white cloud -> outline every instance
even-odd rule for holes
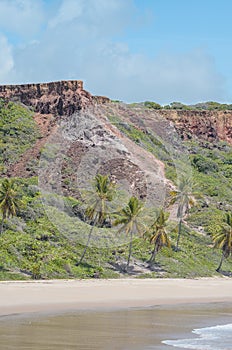
[[[0,35],[0,53],[1,51],[0,58],[0,80],[3,81],[6,79],[10,71],[13,69],[14,63],[12,55],[12,51],[10,46],[8,42],[6,37],[1,34]]]
[[[225,93],[224,88],[225,82],[222,76],[218,73],[213,58],[209,56],[205,50],[196,49],[188,53],[178,54],[169,53],[161,54],[153,59],[139,54],[131,54],[129,50],[125,46],[115,45],[102,50],[95,50],[95,58],[94,62],[89,61],[83,64],[84,72],[84,76],[88,84],[88,88],[96,94],[105,94],[111,97],[127,101],[138,101],[151,100],[163,103],[174,101],[181,101],[186,103],[197,102],[204,100],[214,99],[217,100],[223,97]]]
[[[42,0],[0,0],[0,26],[1,30],[6,30],[17,35],[22,35],[28,37],[30,37],[35,34],[39,30],[44,17],[43,8],[43,4]]]
[[[66,0],[62,2],[57,14],[49,22],[50,27],[54,27],[63,23],[72,21],[79,18],[83,12],[84,2],[83,0]]]
[[[223,98],[224,92],[224,85],[225,81],[217,71],[214,61],[210,55],[204,50],[195,49],[190,52],[180,54],[166,53],[161,54],[153,59],[149,59],[143,56],[129,56],[125,57],[125,62],[120,62],[120,66],[125,66],[127,71],[127,87],[122,85],[123,93],[127,96],[128,100],[133,100],[133,95],[135,100],[144,99],[156,100],[163,103],[172,100],[182,101],[187,103],[194,101]],[[134,81],[134,85],[131,85],[132,89],[128,94],[129,83],[131,77]]]
[[[137,53],[131,52],[126,42],[112,39],[129,26],[134,29],[137,24],[131,24],[136,15],[133,0],[62,0],[50,16],[47,26],[35,41],[32,35],[23,46],[17,47],[11,52],[8,43],[0,40],[0,52],[6,52],[3,66],[4,74],[0,74],[0,83],[17,83],[47,81],[66,79],[83,79],[86,87],[94,94],[100,94],[126,101],[154,100],[163,103],[179,100],[185,102],[223,98],[225,82],[217,71],[214,61],[204,49],[196,49],[189,52],[175,54],[171,52],[157,54],[154,58]],[[39,28],[45,16],[41,0],[1,0],[0,5],[0,23],[15,32],[21,29],[22,36],[29,24],[22,24],[26,18],[30,24],[35,18],[34,32]],[[19,17],[14,24],[1,23],[1,21],[12,11],[14,19],[18,10]],[[38,9],[38,18],[34,15]]]

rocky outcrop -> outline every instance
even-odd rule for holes
[[[94,106],[85,110],[78,111],[71,116],[62,119],[58,128],[51,134],[46,143],[40,156],[39,173],[39,179],[41,188],[46,192],[54,192],[60,195],[68,195],[76,198],[80,198],[80,193],[86,195],[94,177],[97,173],[109,175],[123,191],[122,198],[128,198],[134,195],[146,201],[148,204],[155,203],[159,206],[163,203],[165,194],[164,167],[153,155],[137,145],[132,141],[118,131],[116,127],[112,126],[105,116],[105,109],[100,106]],[[155,185],[156,191],[153,190]]]
[[[0,86],[0,98],[4,98],[4,99],[22,103],[32,108],[36,113],[57,115],[62,116],[68,116],[94,103],[100,104],[110,101],[105,97],[93,97],[90,93],[83,89],[83,81],[61,81],[46,83],[16,85],[6,85]]]
[[[108,97],[102,96],[93,96],[93,100],[94,100],[96,104],[105,104],[110,102],[110,99]]]
[[[180,110],[163,110],[158,112],[167,119],[173,122],[176,128],[184,140],[191,139],[193,135],[197,136],[200,139],[211,142],[222,140],[232,144],[232,111],[204,111],[186,110],[188,111]]]

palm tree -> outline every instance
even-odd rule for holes
[[[180,180],[179,182],[176,190],[170,192],[171,197],[170,205],[176,203],[178,203],[177,215],[178,221],[178,233],[176,245],[175,250],[178,251],[179,247],[179,243],[181,234],[183,219],[185,215],[189,213],[189,209],[196,204],[196,202],[194,198],[195,192],[193,192],[193,188],[195,187],[195,183],[194,185],[190,177],[185,177],[183,176]]]
[[[110,180],[108,175],[97,174],[94,179],[93,189],[91,192],[91,200],[93,203],[92,205],[87,207],[85,213],[88,219],[96,224],[101,228],[105,223],[106,219],[110,217],[108,205],[113,200],[116,193],[115,188],[116,187],[114,182]],[[95,199],[92,198],[95,197]]]
[[[127,273],[129,265],[132,251],[133,235],[141,232],[141,230],[139,222],[139,216],[141,213],[143,209],[144,204],[136,197],[131,197],[129,200],[128,204],[122,209],[121,210],[118,217],[114,222],[113,224],[114,226],[118,225],[122,225],[122,226],[119,231],[120,232],[125,231],[126,235],[130,235],[129,251],[128,256],[127,264],[125,270]]]
[[[223,261],[230,256],[232,256],[232,215],[231,213],[227,213],[225,217],[225,221],[221,231],[220,233],[216,233],[213,237],[214,247],[222,249],[222,254],[221,259],[219,265],[216,270],[218,272],[220,271]]]
[[[149,261],[148,262],[150,267],[154,264],[157,253],[165,246],[170,247],[170,240],[167,233],[166,229],[167,221],[169,217],[169,213],[163,211],[165,210],[161,209],[160,209],[157,216],[155,220],[148,230],[144,233],[144,237],[145,239],[149,239],[150,243],[154,245],[154,249],[153,250]]]
[[[92,194],[95,198],[92,205],[87,207],[85,214],[90,221],[92,226],[89,232],[88,238],[83,252],[79,261],[76,265],[77,266],[81,264],[84,258],[90,242],[94,228],[97,226],[102,227],[105,223],[108,216],[109,218],[109,213],[107,209],[108,207],[108,203],[112,201],[114,197],[115,193],[115,183],[110,180],[108,175],[97,174],[94,179],[93,189]]]
[[[17,215],[17,212],[19,209],[21,202],[18,197],[18,189],[16,184],[14,180],[13,179],[9,179],[5,178],[1,184],[0,189],[0,209],[2,213],[2,220],[0,226],[0,234],[2,233],[3,229],[4,222],[7,217],[13,216]]]

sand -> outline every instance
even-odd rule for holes
[[[6,315],[19,314],[31,312],[60,312],[72,310],[87,310],[112,309],[138,307],[148,307],[156,305],[192,304],[220,302],[232,302],[232,279],[226,278],[204,278],[202,279],[126,279],[92,280],[63,280],[41,281],[18,281],[0,282],[0,316]]]

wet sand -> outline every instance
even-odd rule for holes
[[[111,349],[118,350],[162,350],[168,350],[173,348],[162,343],[163,340],[172,340],[196,337],[191,333],[192,329],[211,325],[224,324],[231,322],[232,312],[232,305],[225,303],[208,303],[206,304],[197,304],[158,306],[151,308],[146,308],[126,309],[114,311],[87,311],[81,310],[57,315],[49,316],[37,314],[28,314],[18,317],[0,317],[0,348],[3,349],[23,350],[27,349],[40,350],[64,350],[62,349],[70,350],[77,349],[84,350],[107,350]]]
[[[203,279],[125,279],[103,280],[68,280],[40,281],[36,282],[32,281],[13,281],[0,283],[0,316],[16,314],[41,312],[50,313],[62,312],[70,310],[90,310],[119,309],[137,307],[148,307],[162,305],[211,303],[220,302],[232,302],[232,279],[226,278],[205,278]]]

